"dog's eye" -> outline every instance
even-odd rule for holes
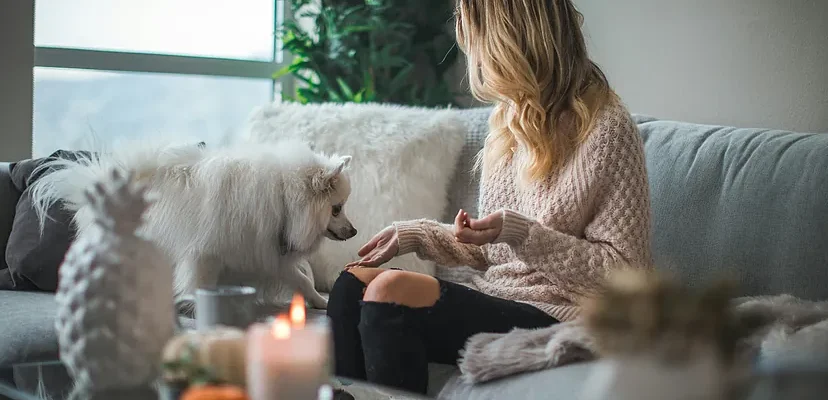
[[[341,213],[342,209],[342,206],[340,205],[334,205],[332,208],[332,214],[333,216],[337,216]]]

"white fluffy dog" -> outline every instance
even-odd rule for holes
[[[194,144],[139,143],[122,146],[116,152],[102,153],[76,161],[58,160],[43,165],[54,170],[37,181],[32,189],[34,202],[42,224],[49,206],[59,200],[75,214],[74,221],[79,233],[89,228],[94,221],[83,191],[115,170],[131,172],[136,180],[147,184],[155,201],[146,213],[145,222],[139,233],[154,241],[175,264],[174,290],[177,297],[193,293],[196,288],[225,284],[242,284],[257,287],[262,303],[271,304],[285,298],[288,289],[298,289],[313,307],[326,308],[327,302],[314,288],[312,277],[300,271],[300,262],[319,245],[323,237],[335,240],[347,240],[357,233],[345,214],[344,205],[350,194],[350,184],[346,172],[351,156],[328,157],[313,152],[308,145],[296,140],[268,144],[240,144],[214,149]]]

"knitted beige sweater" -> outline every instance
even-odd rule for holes
[[[649,192],[641,137],[628,111],[621,104],[612,104],[601,113],[593,131],[566,165],[543,182],[521,187],[517,182],[519,172],[512,162],[504,163],[502,168],[488,170],[481,180],[480,197],[480,217],[496,211],[504,212],[503,229],[494,243],[482,247],[456,242],[452,226],[429,220],[415,220],[395,223],[399,239],[399,254],[414,252],[421,258],[433,261],[442,266],[470,266],[486,272],[473,278],[473,285],[482,292],[497,297],[531,304],[561,321],[572,320],[578,315],[578,301],[598,289],[603,278],[613,269],[627,265],[650,268],[650,213]]]

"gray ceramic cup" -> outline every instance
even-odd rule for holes
[[[247,286],[218,286],[214,288],[198,288],[194,296],[185,296],[176,302],[176,310],[183,302],[194,302],[196,327],[197,331],[206,331],[218,326],[224,326],[235,327],[244,329],[254,322],[254,312],[256,296],[255,288]],[[176,318],[176,319],[181,329],[180,319]]]

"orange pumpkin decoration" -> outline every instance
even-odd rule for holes
[[[192,386],[185,391],[180,398],[180,400],[249,400],[244,390],[236,386],[230,385],[199,385],[197,386]]]
[[[236,328],[220,327],[206,332],[194,331],[175,336],[165,346],[162,358],[163,363],[186,364],[191,367],[204,368],[210,371],[211,376],[209,380],[244,387],[246,383],[245,361],[246,357],[246,337],[244,331]],[[187,368],[164,368],[164,379],[169,382],[182,381],[192,382],[198,378],[187,374]]]

